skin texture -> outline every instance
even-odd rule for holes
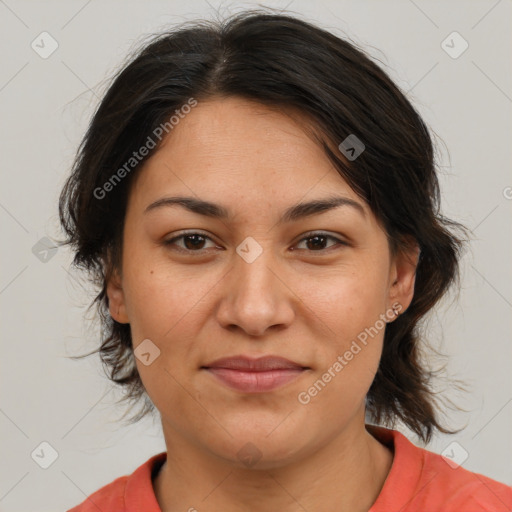
[[[295,117],[240,98],[223,98],[200,103],[177,124],[136,177],[131,188],[125,222],[121,273],[114,274],[107,287],[111,314],[118,322],[130,323],[134,349],[147,338],[159,348],[161,354],[148,367],[137,360],[139,373],[149,396],[160,413],[169,458],[153,483],[162,512],[184,511],[194,507],[199,511],[340,510],[367,511],[378,496],[392,464],[392,453],[365,430],[364,400],[378,367],[385,329],[381,329],[308,404],[299,403],[298,395],[312,386],[349,348],[354,339],[398,302],[405,311],[413,297],[417,248],[392,256],[385,233],[366,203],[349,187]],[[293,381],[268,393],[247,394],[227,387],[200,367],[221,357],[237,355],[280,355],[310,368]],[[290,223],[277,224],[282,212],[291,205],[336,194],[361,203],[364,215],[348,205]],[[231,220],[212,219],[173,205],[143,212],[148,205],[164,196],[191,196],[221,204],[233,213]],[[236,248],[248,237],[255,239],[263,251],[251,264],[238,255]],[[249,442],[260,459],[250,468],[236,453]],[[198,231],[209,239],[177,239],[172,246],[163,244],[185,230]],[[322,232],[348,244],[343,246],[331,239],[301,241],[309,231]]]

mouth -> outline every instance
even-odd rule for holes
[[[285,385],[296,379],[310,369],[310,368],[284,358],[272,356],[261,357],[256,359],[245,356],[234,356],[236,357],[223,358],[201,367],[223,384],[233,389],[247,393],[258,393],[271,391]]]

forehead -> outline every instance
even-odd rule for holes
[[[287,206],[292,202],[338,192],[364,203],[342,178],[314,137],[314,128],[304,114],[289,108],[271,108],[265,105],[240,98],[231,97],[199,102],[188,114],[184,115],[165,138],[159,148],[145,164],[138,176],[135,189],[145,202],[168,190],[185,192],[189,195],[212,198],[236,199],[245,198],[249,205],[251,200],[261,205],[284,201]]]
[[[235,169],[239,167],[260,168],[262,163],[269,164],[271,168],[278,168],[304,157],[317,160],[325,160],[325,154],[311,136],[312,127],[305,115],[288,107],[271,107],[241,98],[229,97],[201,102],[182,118],[164,140],[159,152],[164,157],[173,156],[182,160],[191,161],[195,159],[210,160],[220,168],[225,169],[231,165]]]

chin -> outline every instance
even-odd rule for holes
[[[241,469],[266,470],[278,468],[293,463],[301,457],[301,452],[307,452],[306,447],[300,446],[288,432],[284,431],[281,436],[275,431],[269,435],[270,429],[260,432],[245,432],[241,433],[231,432],[233,437],[223,439],[221,443],[214,446],[210,445],[209,450],[229,464]],[[304,436],[300,437],[304,443]]]

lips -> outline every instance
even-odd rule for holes
[[[253,358],[240,355],[241,356],[228,357],[219,359],[209,364],[204,366],[204,368],[222,368],[234,370],[244,371],[261,372],[275,370],[289,370],[306,369],[306,367],[287,359],[276,356],[265,356],[258,358]]]
[[[245,356],[236,356],[219,359],[200,368],[205,370],[223,384],[233,389],[246,393],[258,393],[271,391],[288,383],[294,380],[310,369],[290,360],[281,357],[273,356],[266,356],[255,359]]]

